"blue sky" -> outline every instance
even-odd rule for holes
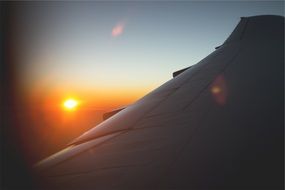
[[[233,2],[223,1],[161,2],[133,2],[63,2],[27,3],[19,6],[18,17],[18,23],[15,29],[17,33],[19,67],[18,70],[23,86],[30,90],[40,85],[43,91],[52,91],[59,88],[75,94],[94,93],[104,94],[119,90],[121,94],[127,94],[131,91],[138,91],[137,96],[141,96],[170,79],[172,72],[195,64],[213,51],[215,47],[221,45],[229,35],[242,17],[265,14],[284,15],[284,2],[280,1],[239,1]],[[112,35],[112,31],[116,29],[120,32],[116,35]]]

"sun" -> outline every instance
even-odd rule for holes
[[[63,104],[64,108],[71,111],[76,109],[78,105],[78,101],[74,99],[68,99],[66,100],[65,100]]]

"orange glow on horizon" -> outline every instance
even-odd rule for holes
[[[35,146],[31,146],[31,157],[34,156],[34,160],[38,160],[50,155],[62,149],[75,138],[79,136],[86,131],[102,122],[102,118],[103,114],[111,110],[127,106],[132,104],[152,90],[156,85],[155,83],[151,85],[145,85],[141,84],[136,86],[123,84],[121,85],[111,85],[107,83],[100,85],[85,85],[77,86],[69,81],[65,83],[55,83],[49,78],[43,78],[26,84],[21,89],[21,99],[19,99],[23,113],[25,117],[19,117],[22,119],[26,126],[31,126],[28,130],[33,131],[29,134],[36,134],[36,140],[44,143],[34,143],[33,138],[31,136],[27,136],[26,140]]]
[[[83,110],[110,110],[115,109],[119,107],[126,106],[132,104],[150,92],[155,88],[156,84],[151,85],[125,86],[127,85],[118,86],[120,85],[114,86],[107,85],[95,86],[88,86],[80,87],[62,83],[56,84],[51,87],[49,81],[42,80],[38,80],[33,84],[28,86],[24,89],[22,93],[25,101],[34,108],[38,108],[46,110],[64,111],[69,112],[74,110],[78,112],[78,109]],[[77,106],[73,109],[68,109],[68,107],[64,106],[64,102],[69,99],[77,100]]]

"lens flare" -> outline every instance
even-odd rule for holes
[[[123,34],[125,27],[125,23],[123,22],[121,22],[119,23],[113,27],[111,35],[113,36],[111,37],[117,37]]]
[[[210,91],[212,95],[213,98],[218,105],[225,105],[227,101],[228,92],[227,85],[225,79],[223,75],[220,75],[215,78],[210,87]]]

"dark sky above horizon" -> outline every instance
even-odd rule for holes
[[[157,2],[67,2],[23,3],[17,6],[17,22],[14,27],[16,33],[18,70],[18,74],[21,84],[27,93],[40,98],[47,98],[46,96],[54,96],[59,99],[65,96],[75,96],[93,106],[98,108],[113,107],[131,103],[145,94],[173,77],[172,72],[195,64],[213,51],[215,47],[221,45],[229,35],[242,17],[267,14],[284,16],[284,1],[248,1],[222,2],[218,1],[162,2]]]

